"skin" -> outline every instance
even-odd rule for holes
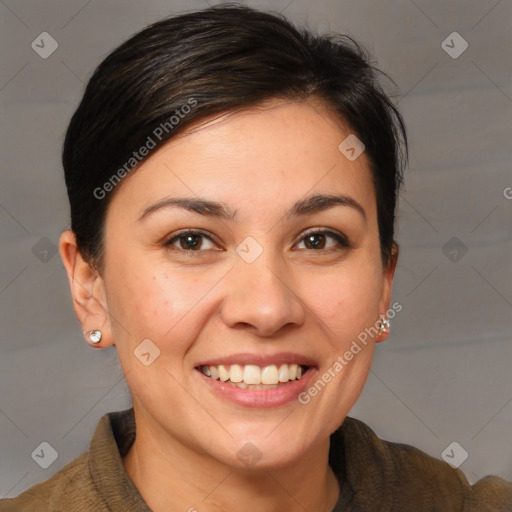
[[[168,142],[119,185],[108,209],[105,227],[105,261],[101,276],[80,256],[72,231],[61,235],[60,251],[70,282],[75,310],[85,332],[97,327],[104,333],[99,347],[115,345],[133,399],[138,437],[124,460],[125,469],[150,507],[156,512],[169,510],[228,511],[247,509],[258,511],[331,511],[339,496],[339,485],[328,463],[329,437],[341,424],[362,391],[370,369],[375,342],[383,341],[388,334],[377,334],[324,389],[305,406],[296,401],[274,408],[243,407],[213,393],[195,367],[201,361],[242,353],[270,355],[288,351],[313,358],[319,378],[367,327],[373,326],[389,308],[396,253],[386,268],[381,261],[375,193],[365,153],[351,163],[337,148],[351,130],[319,100],[301,102],[274,100],[259,107],[209,120]],[[234,219],[220,219],[177,208],[163,208],[138,220],[146,208],[166,198],[187,196],[219,201],[237,213]],[[351,197],[364,208],[364,216],[354,207],[339,205],[307,215],[285,217],[285,212],[298,200],[317,194],[338,194]],[[143,339],[149,339],[160,349],[160,356],[146,367],[132,353]],[[235,252],[238,245],[250,235],[264,250],[254,262],[248,263]],[[164,243],[185,228],[205,230],[211,238],[194,239],[192,251],[181,238],[167,248]],[[305,236],[312,227],[332,231],[349,239],[347,248],[327,234],[314,238],[320,247],[309,244]],[[262,459],[248,468],[236,455],[250,441],[258,449]]]

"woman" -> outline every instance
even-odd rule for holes
[[[96,349],[116,345],[134,408],[102,417],[88,451],[47,481],[0,505],[0,510],[167,511],[455,511],[512,510],[512,485],[497,477],[487,477],[471,487],[462,472],[411,447],[379,440],[368,426],[347,416],[361,392],[369,372],[375,344],[387,339],[391,320],[401,306],[389,299],[399,249],[393,238],[397,194],[401,184],[406,141],[402,119],[377,82],[377,73],[357,44],[347,38],[315,37],[278,17],[241,6],[222,6],[167,19],[148,27],[110,54],[94,73],[66,134],[63,161],[71,209],[71,229],[61,235],[60,252],[69,278],[74,307],[88,343]]]

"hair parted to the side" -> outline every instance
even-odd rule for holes
[[[133,154],[140,148],[150,148],[150,154],[174,136],[207,117],[252,107],[272,98],[302,100],[313,96],[325,100],[365,145],[365,153],[370,162],[377,200],[378,221],[383,263],[389,263],[394,245],[394,227],[398,193],[402,183],[404,166],[407,158],[407,139],[402,117],[379,83],[379,77],[386,76],[373,66],[366,51],[352,39],[344,35],[316,35],[304,28],[297,28],[279,14],[264,12],[238,4],[223,4],[205,9],[167,18],[148,26],[110,53],[97,68],[88,83],[83,97],[69,124],[64,143],[62,158],[71,211],[71,229],[75,233],[80,254],[101,273],[103,254],[103,230],[108,204],[113,194],[121,185],[113,188],[113,179],[125,176],[145,158]]]

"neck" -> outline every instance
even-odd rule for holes
[[[123,461],[127,473],[152,511],[157,512],[176,510],[203,512],[214,512],[250,509],[255,512],[271,512],[315,510],[321,512],[331,512],[335,506],[339,495],[338,481],[328,463],[329,441],[313,448],[289,466],[276,469],[242,469],[230,467],[207,455],[185,446],[175,439],[163,438],[163,433],[150,426],[144,415],[136,415],[137,433],[134,443]]]

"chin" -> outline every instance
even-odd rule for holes
[[[291,466],[303,457],[318,442],[318,438],[312,438],[310,431],[306,437],[301,438],[298,432],[292,433],[288,427],[280,432],[276,428],[280,421],[276,421],[262,429],[261,423],[257,428],[250,426],[244,429],[244,434],[240,434],[233,437],[223,451],[220,451],[213,456],[226,465],[239,469],[262,470],[282,469]],[[328,436],[326,435],[326,439],[328,443]]]

